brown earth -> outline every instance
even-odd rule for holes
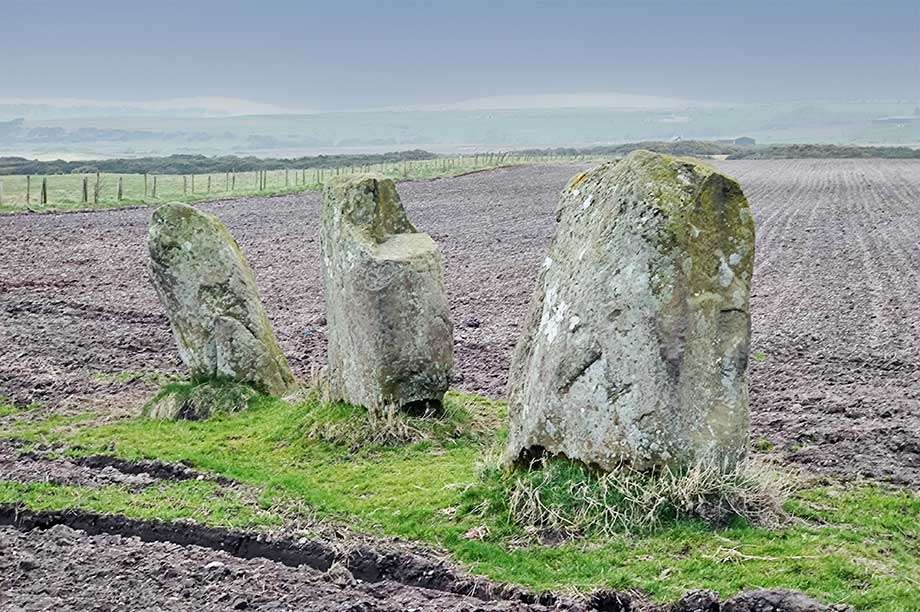
[[[712,591],[691,591],[672,605],[653,604],[626,593],[600,591],[580,600],[546,593],[538,595],[459,576],[442,564],[411,555],[382,554],[367,547],[339,559],[334,551],[312,542],[247,538],[236,533],[191,526],[171,525],[72,512],[15,515],[15,509],[0,507],[0,609],[7,611],[164,610],[214,611],[221,610],[260,610],[330,612],[766,612],[829,612],[850,610],[844,605],[825,606],[802,594],[783,590],[755,590],[722,602]]]
[[[866,477],[920,487],[920,335],[920,160],[766,160],[716,162],[739,179],[752,205],[758,231],[753,293],[752,430],[761,447],[774,446],[787,458],[813,471],[848,477]],[[19,403],[40,402],[59,410],[84,410],[93,404],[104,413],[135,408],[150,391],[143,374],[155,371],[174,373],[181,369],[166,321],[145,273],[145,236],[150,208],[98,212],[0,217],[0,393]],[[445,254],[448,289],[456,331],[456,388],[497,397],[502,396],[511,352],[528,304],[536,271],[554,230],[554,207],[563,184],[580,166],[535,166],[500,170],[435,181],[404,183],[398,187],[412,220],[440,243]],[[325,329],[318,245],[318,193],[267,199],[244,199],[206,204],[230,226],[250,259],[281,344],[298,374],[306,379],[324,364]],[[111,374],[137,372],[135,380],[119,383]]]
[[[582,598],[546,593],[539,594],[463,574],[437,555],[404,542],[380,540],[357,535],[339,526],[293,523],[273,532],[239,531],[184,522],[159,522],[76,510],[35,512],[13,505],[0,504],[0,610],[293,610],[372,612],[434,611],[599,612],[829,612],[849,609],[845,606],[824,606],[801,594],[782,590],[761,590],[742,593],[723,603],[712,591],[690,591],[676,604],[656,604],[629,592],[600,591]],[[0,469],[5,479],[21,482],[54,482],[94,488],[114,484],[140,489],[164,480],[208,477],[187,468],[148,461],[132,462],[93,457],[77,460],[42,452],[19,452],[14,442],[0,442]]]
[[[752,204],[759,229],[753,300],[752,418],[755,437],[775,445],[789,459],[814,471],[846,477],[873,477],[915,487],[920,485],[920,332],[920,252],[915,231],[920,225],[920,161],[781,160],[718,163],[740,180]],[[240,554],[240,540],[186,527],[153,526],[70,513],[27,521],[19,510],[6,508],[0,526],[0,609],[202,609],[432,610],[649,609],[638,602],[626,607],[622,594],[600,594],[586,603],[550,597],[541,603],[510,591],[499,597],[470,597],[469,580],[415,556],[391,556],[391,573],[363,581],[345,567],[311,566]],[[35,416],[95,407],[104,416],[135,409],[151,390],[151,374],[181,371],[167,324],[146,277],[144,241],[149,208],[91,213],[0,216],[0,392],[18,403],[41,402]],[[508,363],[530,296],[532,282],[553,230],[554,204],[564,182],[580,167],[515,168],[438,181],[401,184],[400,190],[412,219],[443,245],[457,344],[458,388],[497,397],[503,392]],[[306,378],[322,366],[325,335],[317,236],[318,195],[236,200],[206,205],[230,226],[250,258],[281,343],[299,374]],[[0,446],[0,470],[6,479],[27,482],[46,480],[92,487],[115,484],[141,489],[158,479],[203,477],[193,471],[154,462],[135,464],[99,457],[76,461],[29,453],[7,442]],[[720,610],[823,610],[788,593],[758,593],[723,603]],[[713,596],[696,592],[680,610],[716,610]]]

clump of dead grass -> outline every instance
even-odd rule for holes
[[[503,407],[497,403],[486,399],[453,392],[448,393],[440,407],[430,406],[420,412],[406,412],[393,404],[376,411],[330,399],[329,387],[320,374],[311,377],[308,383],[294,394],[283,399],[297,407],[298,415],[284,436],[288,438],[311,439],[346,448],[352,452],[375,447],[392,447],[423,442],[445,442],[466,439],[486,440],[500,427],[504,417]]]
[[[533,464],[527,469],[508,471],[498,467],[494,457],[481,472],[481,484],[470,491],[472,511],[504,512],[510,522],[530,533],[551,534],[555,537],[606,536],[649,532],[678,521],[701,520],[713,527],[724,527],[738,520],[757,526],[774,527],[786,521],[783,505],[794,491],[793,479],[774,465],[759,457],[748,457],[729,470],[714,461],[703,460],[686,469],[665,468],[652,472],[641,472],[626,466],[605,473],[562,457],[549,458]]]
[[[259,392],[247,385],[224,379],[209,379],[189,382],[173,382],[162,386],[153,397],[143,408],[143,413],[152,418],[198,420],[221,414],[229,414],[241,411],[247,408],[253,400],[261,396]]]

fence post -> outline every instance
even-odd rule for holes
[[[285,188],[288,188],[289,186],[289,173],[288,169],[285,169]]]
[[[144,197],[146,198],[148,195],[148,175],[145,171],[144,176]]]
[[[31,178],[28,174],[27,176],[26,195],[26,201],[27,207],[30,203],[31,193]]]
[[[230,187],[230,179],[229,172],[225,172],[225,192],[228,192]]]
[[[210,193],[211,191],[211,177],[210,173],[207,177],[207,193]]]
[[[99,172],[96,173],[96,178],[94,190],[94,205],[97,205],[98,203],[101,187],[101,177]]]
[[[235,191],[235,184],[236,174],[237,173],[233,172],[231,178],[231,192]]]
[[[43,177],[42,180],[40,199],[40,203],[43,205],[47,205],[48,202],[47,197],[47,177]]]
[[[152,197],[154,200],[157,199],[157,177],[155,174],[153,178],[152,191]]]
[[[117,191],[116,198],[118,202],[121,202],[123,195],[123,177],[119,175],[117,182]]]
[[[183,195],[186,196],[188,192],[187,189],[188,178],[187,175],[183,175]]]
[[[82,178],[82,204],[88,204],[89,199],[88,178],[85,174]]]

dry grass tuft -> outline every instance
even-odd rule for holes
[[[143,408],[144,414],[156,418],[198,420],[221,414],[229,414],[245,410],[253,400],[262,395],[247,385],[224,379],[213,379],[190,382],[175,382],[164,385]]]
[[[397,446],[422,442],[467,439],[487,439],[501,426],[504,414],[495,402],[458,393],[448,393],[440,410],[430,410],[420,413],[407,413],[393,404],[380,411],[371,411],[364,408],[330,400],[329,387],[320,374],[312,377],[307,385],[284,400],[296,406],[299,413],[293,430],[284,435],[315,440],[346,448],[355,452],[368,448]]]
[[[794,491],[793,478],[762,459],[751,456],[727,472],[716,462],[702,461],[686,470],[663,469],[652,473],[639,472],[626,466],[605,474],[564,458],[552,458],[527,470],[503,471],[493,463],[483,471],[478,511],[493,511],[500,505],[513,523],[531,533],[567,538],[592,535],[608,536],[625,533],[646,533],[679,520],[702,520],[714,527],[723,527],[739,519],[756,526],[775,527],[786,521],[783,505]]]

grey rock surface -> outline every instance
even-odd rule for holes
[[[509,382],[510,431],[505,464],[519,462],[537,451],[561,455],[609,470],[624,464],[643,470],[663,466],[682,467],[704,459],[729,467],[745,455],[749,436],[747,363],[750,331],[749,293],[754,253],[754,223],[746,200],[737,182],[698,162],[638,150],[617,163],[608,163],[572,179],[563,192],[557,215],[558,228],[540,272],[527,323],[513,358]]]
[[[151,279],[162,304],[166,310],[182,360],[195,380],[224,378],[247,384],[263,392],[280,395],[293,385],[294,377],[277,342],[262,304],[252,271],[237,243],[225,227],[216,217],[184,204],[171,203],[159,207],[153,214],[148,233]]]
[[[332,399],[341,400],[376,411],[392,406],[415,412],[438,409],[449,384],[453,363],[453,330],[443,283],[443,264],[439,248],[428,235],[417,231],[408,219],[392,181],[377,176],[352,176],[331,180],[325,190],[321,226],[322,259],[327,313],[328,355],[328,377]]]

